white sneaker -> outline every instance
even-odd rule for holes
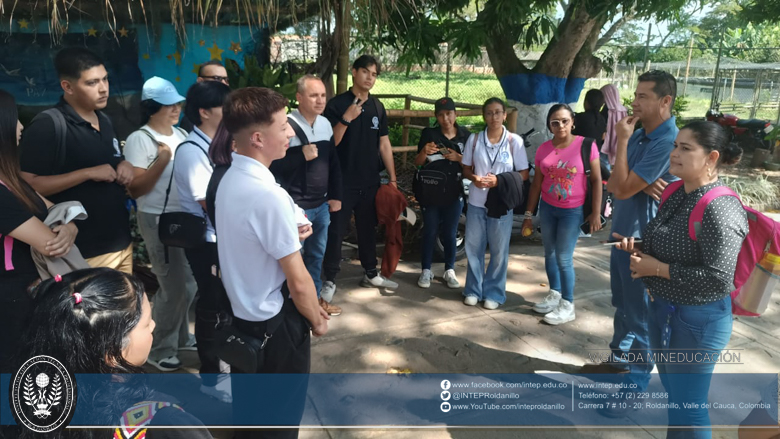
[[[543,319],[545,322],[551,325],[557,325],[572,321],[575,319],[575,311],[573,303],[566,300],[560,300],[559,305],[555,309],[555,310],[545,315]]]
[[[182,364],[176,355],[169,357],[156,361],[147,358],[147,362],[161,371],[166,372],[170,372],[175,371],[181,368]]]
[[[541,303],[537,303],[533,306],[533,310],[538,313],[546,314],[556,309],[561,301],[561,293],[555,290],[551,289],[547,295]]]
[[[443,277],[447,284],[448,288],[452,289],[456,289],[460,288],[460,284],[457,278],[453,269],[449,269],[444,272]]]
[[[385,278],[381,274],[377,274],[374,278],[370,278],[364,274],[364,277],[360,284],[363,287],[369,288],[374,287],[381,288],[394,289],[398,288],[398,284]]]
[[[336,291],[336,286],[334,282],[330,281],[325,281],[322,286],[320,296],[322,298],[326,301],[330,303],[331,302]]]
[[[488,299],[484,301],[483,306],[485,309],[492,310],[499,308],[499,304],[492,300]]]
[[[429,288],[431,284],[431,280],[433,279],[433,274],[431,270],[429,269],[423,269],[417,283],[419,287],[424,288]]]
[[[218,400],[223,403],[232,403],[233,400],[232,395],[231,380],[229,376],[228,378],[218,382],[214,387],[208,386],[202,384],[200,387],[200,391],[205,394],[210,396]]]
[[[478,302],[478,298],[475,296],[471,295],[464,297],[464,304],[468,306],[475,306]]]

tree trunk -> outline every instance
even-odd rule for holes
[[[337,83],[336,94],[344,93],[348,88],[349,64],[350,35],[351,23],[351,0],[340,0],[338,3],[336,22],[334,33],[337,37],[336,38],[338,50],[337,73]]]

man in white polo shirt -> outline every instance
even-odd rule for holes
[[[297,207],[288,193],[278,185],[268,168],[273,161],[284,157],[294,132],[288,124],[285,110],[288,102],[281,94],[266,88],[250,87],[231,92],[223,107],[223,124],[233,137],[235,144],[232,165],[221,181],[216,196],[215,205],[218,252],[222,278],[234,316],[234,326],[261,340],[267,339],[263,357],[258,358],[258,370],[239,372],[256,373],[308,374],[310,370],[310,333],[320,337],[327,332],[329,316],[319,304],[313,280],[305,266],[300,252],[302,239],[311,234],[311,227],[304,225],[305,233],[298,227]],[[292,437],[297,437],[297,430],[284,430]],[[234,387],[234,398],[243,390]]]

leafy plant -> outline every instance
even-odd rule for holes
[[[756,177],[736,177],[724,176],[722,179],[724,183],[736,192],[737,192],[745,205],[758,209],[774,208],[778,199],[778,188],[764,175],[760,175]]]
[[[278,92],[287,98],[290,102],[289,107],[295,106],[295,96],[297,89],[297,81],[302,75],[292,74],[289,65],[283,64],[276,66],[269,64],[261,67],[256,57],[252,55],[248,55],[244,57],[244,65],[243,70],[235,60],[227,59],[226,66],[230,85],[232,89],[236,89],[248,87],[263,87],[272,89]]]

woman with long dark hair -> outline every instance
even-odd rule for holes
[[[487,100],[482,108],[486,129],[469,137],[462,159],[464,177],[472,181],[469,192],[466,228],[466,252],[468,263],[466,283],[463,293],[465,306],[474,306],[481,301],[486,309],[495,309],[506,301],[506,285],[509,249],[513,217],[512,206],[497,217],[490,215],[487,207],[488,193],[492,188],[499,188],[499,175],[517,172],[521,180],[527,180],[529,176],[527,155],[521,137],[509,131],[504,125],[507,115],[505,102],[495,97]],[[485,265],[485,252],[488,245],[490,250],[490,261],[486,269]]]
[[[553,133],[553,138],[539,146],[535,158],[536,171],[529,194],[529,202],[523,229],[532,229],[532,210],[541,200],[539,211],[542,222],[542,237],[545,253],[545,264],[550,290],[544,301],[534,304],[534,311],[545,315],[543,319],[547,324],[558,325],[575,320],[574,297],[575,273],[573,263],[573,254],[583,221],[588,224],[588,232],[593,233],[601,229],[600,212],[602,189],[599,154],[595,139],[587,149],[591,173],[590,178],[585,175],[582,154],[584,138],[573,134],[574,113],[567,104],[556,104],[550,108],[547,118],[548,129]],[[583,208],[587,195],[587,177],[591,182],[593,213],[587,218],[583,218]]]
[[[730,142],[727,133],[715,122],[697,121],[684,126],[679,132],[670,156],[670,173],[680,178],[684,184],[669,195],[653,220],[647,224],[641,245],[634,245],[634,239],[612,234],[621,241],[618,248],[632,253],[630,267],[633,279],[642,279],[651,297],[648,312],[649,339],[661,380],[668,394],[668,403],[676,403],[680,408],[668,408],[669,437],[710,438],[710,418],[706,406],[711,378],[718,355],[729,342],[733,324],[731,297],[738,255],[748,230],[746,213],[739,199],[731,196],[715,197],[706,207],[694,241],[690,236],[689,218],[696,204],[711,190],[724,185],[719,179],[719,170],[740,161],[742,149]]]
[[[64,256],[70,251],[78,231],[73,223],[49,229],[43,222],[52,203],[39,195],[22,179],[20,171],[18,144],[23,128],[19,120],[14,96],[0,89],[0,261],[0,345],[0,372],[9,372],[8,355],[17,351],[22,339],[21,334],[31,309],[31,302],[27,293],[28,286],[40,278],[30,253],[31,247],[42,254],[54,257]]]
[[[150,438],[183,437],[182,432],[173,430],[150,430],[141,434],[144,427],[158,425],[202,425],[197,419],[183,412],[181,408],[168,402],[151,402],[156,395],[139,375],[151,349],[155,324],[151,314],[151,306],[140,281],[134,276],[107,268],[92,268],[77,271],[42,282],[31,293],[34,306],[24,345],[19,353],[19,362],[42,354],[56,359],[72,374],[112,374],[110,379],[84,375],[79,384],[78,410],[89,415],[91,425],[126,425],[126,429],[119,428],[112,430],[109,436],[105,430],[88,430],[63,432],[62,437],[76,437],[95,438],[112,437],[119,439],[145,437]],[[132,416],[123,416],[128,410],[137,408],[145,412],[141,425],[127,425],[138,420]],[[187,430],[187,437],[212,438],[206,429]]]

